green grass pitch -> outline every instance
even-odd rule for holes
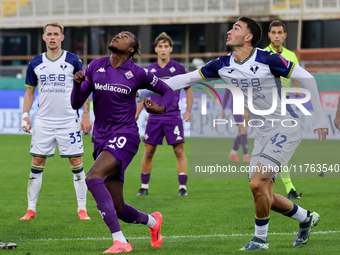
[[[188,178],[188,197],[178,197],[178,184],[175,158],[171,146],[159,146],[154,157],[153,172],[151,176],[149,195],[145,197],[137,197],[136,193],[140,187],[140,163],[145,148],[141,142],[140,150],[126,172],[126,183],[124,187],[125,202],[148,214],[160,210],[164,217],[162,229],[163,243],[162,248],[151,248],[149,230],[146,226],[121,223],[122,230],[132,245],[134,254],[238,254],[245,253],[237,250],[250,241],[254,232],[254,206],[246,175],[242,178]],[[79,255],[100,254],[112,245],[111,234],[98,213],[94,200],[88,191],[88,211],[91,221],[78,221],[77,208],[72,176],[67,159],[60,158],[58,154],[54,157],[48,159],[43,178],[43,183],[38,202],[36,219],[28,221],[18,220],[25,214],[27,207],[26,191],[31,159],[29,153],[30,135],[0,135],[0,194],[1,198],[0,237],[3,241],[12,241],[18,243],[18,248],[11,251],[1,251],[4,253],[30,255],[63,254],[75,254]],[[249,253],[257,254],[340,254],[339,198],[340,190],[339,180],[340,173],[327,174],[322,178],[315,173],[308,178],[295,178],[293,182],[298,191],[302,193],[302,200],[296,203],[307,209],[317,211],[321,216],[321,222],[313,229],[307,244],[300,248],[293,248],[293,243],[298,229],[298,222],[273,212],[271,214],[268,239],[270,246],[269,251]],[[290,162],[294,164],[317,163],[334,164],[339,163],[339,141],[327,141],[323,143],[316,140],[303,140]],[[84,166],[87,172],[92,164],[92,146],[89,136],[84,136],[85,153]],[[218,143],[224,146],[221,150],[226,156],[232,146],[233,139],[218,139]],[[207,139],[205,157],[214,158],[210,146],[214,143],[215,139]],[[275,185],[276,193],[286,195],[282,181],[278,179]],[[189,138],[186,147],[189,156]],[[252,141],[250,138],[249,143],[251,148]],[[235,165],[240,167],[242,162]]]

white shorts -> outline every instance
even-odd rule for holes
[[[35,126],[32,133],[31,146],[30,152],[31,156],[44,157],[50,157],[54,156],[55,151],[56,143],[58,143],[59,152],[60,156],[66,158],[82,156],[84,153],[83,146],[83,142],[81,132],[79,131],[79,127],[55,128],[48,128],[39,126],[37,127]]]
[[[261,136],[256,136],[254,142],[254,146],[250,160],[250,166],[249,179],[251,176],[252,172],[255,172],[256,166],[259,162],[275,173],[273,180],[275,180],[278,173],[282,171],[283,167],[287,165],[292,156],[300,143],[302,139],[302,127],[300,124],[295,127],[277,129],[267,135]]]

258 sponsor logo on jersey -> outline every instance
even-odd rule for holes
[[[50,74],[48,75],[40,75],[39,77],[40,81],[40,85],[45,86],[65,86],[66,76],[65,74]]]

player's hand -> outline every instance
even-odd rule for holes
[[[144,106],[147,112],[150,113],[160,114],[164,112],[166,108],[165,108],[164,104],[163,106],[159,106],[158,104],[147,98],[144,101]]]
[[[83,114],[82,120],[80,126],[80,131],[82,131],[83,129],[84,135],[89,134],[92,129],[92,122],[90,120],[89,113],[84,113],[86,114]]]
[[[191,117],[190,112],[186,111],[187,112],[184,112],[183,116],[183,120],[186,122],[190,122],[191,121]]]
[[[314,132],[315,134],[317,130],[318,132],[318,137],[319,141],[321,141],[325,142],[326,138],[328,134],[328,128],[317,128],[319,129],[315,129]]]
[[[23,113],[22,117],[21,126],[22,130],[27,133],[32,133],[30,132],[32,125],[32,124],[29,118],[28,117],[28,113],[26,112],[27,113]],[[28,128],[27,126],[28,124]]]
[[[334,124],[337,129],[340,130],[340,116],[336,116],[336,118],[334,120]]]
[[[76,72],[73,78],[73,80],[77,83],[81,84],[81,82],[86,81],[88,80],[83,71],[81,70],[77,72]]]

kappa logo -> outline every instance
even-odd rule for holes
[[[172,73],[176,71],[176,68],[174,67],[172,67],[168,70]]]
[[[257,66],[251,66],[250,70],[255,74],[256,74],[256,73],[259,69],[259,67]]]
[[[152,82],[150,83],[153,87],[154,86],[156,85],[158,81],[158,77],[156,76],[154,76]]]
[[[98,69],[97,72],[106,72],[106,70],[102,67]]]
[[[131,70],[127,72],[126,71],[125,75],[127,79],[129,79],[133,77],[134,76]]]
[[[62,64],[61,63],[60,68],[64,71],[67,67],[67,65],[65,63],[64,65]]]

